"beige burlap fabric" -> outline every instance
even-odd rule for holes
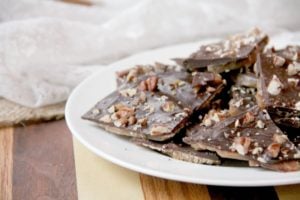
[[[32,122],[39,122],[52,120],[56,120],[60,119],[64,117],[64,114],[65,102],[53,105],[43,107],[39,108],[30,108],[22,106],[6,100],[2,98],[0,98],[0,127],[10,126],[15,125],[21,125],[25,123]]]

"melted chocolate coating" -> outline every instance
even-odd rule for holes
[[[256,160],[263,163],[275,163],[283,160],[296,159],[300,158],[299,150],[293,144],[272,121],[266,111],[262,111],[256,106],[249,109],[248,111],[235,116],[230,117],[212,126],[208,127],[201,125],[196,125],[188,130],[188,135],[190,136],[184,138],[184,142],[191,145],[194,149],[206,149],[217,152],[222,157],[239,159],[244,160]],[[268,148],[275,143],[280,146],[280,150],[276,156],[269,156]],[[249,112],[253,118],[249,123],[245,123],[245,120],[249,119]],[[250,143],[246,144],[245,140],[241,140],[239,139],[246,139]],[[235,142],[237,141],[241,141],[241,144]],[[279,143],[278,137],[280,141]]]
[[[236,35],[231,37],[227,40],[222,41],[217,43],[205,45],[201,46],[199,50],[194,53],[190,55],[190,57],[184,60],[183,63],[185,67],[192,71],[195,70],[207,67],[208,71],[216,72],[218,73],[235,69],[245,66],[249,66],[255,63],[256,55],[256,50],[261,51],[268,42],[268,37],[257,29],[245,34]]]

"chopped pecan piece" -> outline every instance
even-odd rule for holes
[[[152,76],[150,77],[145,80],[140,82],[139,87],[140,90],[143,91],[155,91],[157,89],[158,77],[156,76]]]
[[[100,118],[101,123],[102,122],[109,123],[111,122],[111,119],[109,115],[108,114],[103,116]]]
[[[271,143],[267,148],[267,153],[270,157],[275,158],[279,155],[281,144],[277,143]]]
[[[166,112],[173,112],[175,107],[175,105],[173,101],[166,101],[162,106],[162,110]]]
[[[284,58],[280,56],[274,55],[273,58],[273,63],[275,67],[282,67],[285,63],[285,59]]]
[[[234,142],[232,146],[232,149],[237,151],[238,153],[242,155],[246,155],[248,153],[251,142],[251,139],[249,137],[245,137],[241,136],[243,137],[236,137],[234,140]]]
[[[253,113],[249,112],[247,112],[242,121],[243,126],[244,124],[248,124],[254,121],[255,119],[255,117]]]

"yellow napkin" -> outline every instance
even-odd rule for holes
[[[97,200],[108,200],[112,199],[125,200],[139,200],[144,199],[143,194],[142,188],[140,182],[139,174],[135,172],[126,169],[113,164],[99,157],[87,149],[78,141],[79,140],[74,139],[73,140],[77,182],[78,200],[86,200],[90,199]]]

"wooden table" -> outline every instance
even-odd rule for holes
[[[99,158],[88,150],[77,141],[73,140],[64,120],[21,127],[0,129],[0,200],[33,200],[38,199],[47,200],[58,199],[60,200],[87,199],[161,199],[165,200],[172,199],[261,199],[300,199],[300,185],[273,187],[260,187],[246,188],[209,186],[183,183],[161,179],[133,172],[110,163]]]

